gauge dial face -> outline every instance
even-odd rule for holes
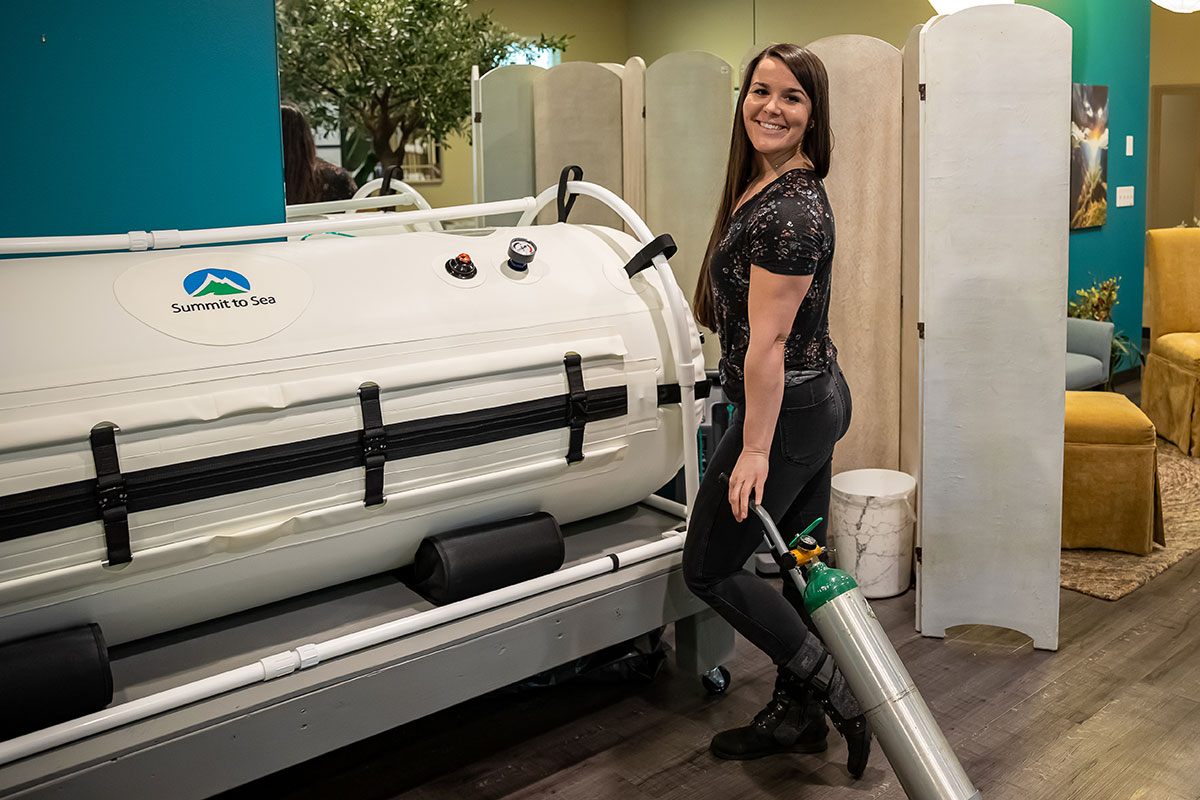
[[[515,239],[510,243],[510,248],[514,254],[522,256],[531,256],[535,253],[536,247],[532,242],[522,239]]]

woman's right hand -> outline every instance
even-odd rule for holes
[[[754,501],[761,504],[766,479],[768,474],[769,459],[767,454],[743,449],[730,475],[728,497],[733,515],[738,522],[744,521],[750,512],[750,492],[754,491]]]

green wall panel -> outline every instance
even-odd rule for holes
[[[1150,2],[1130,0],[1039,0],[1029,3],[1048,10],[1066,21],[1073,28],[1073,82],[1109,86],[1108,212],[1105,226],[1073,231],[1070,240],[1069,294],[1113,275],[1123,278],[1114,317],[1115,326],[1140,344],[1141,337],[1146,215],[1146,189],[1149,101]],[[1135,203],[1132,207],[1115,207],[1117,186],[1133,186]],[[1134,156],[1125,156],[1126,135],[1134,136]],[[1063,218],[1066,225],[1068,210],[1063,209]]]
[[[0,35],[0,100],[9,145],[0,188],[4,204],[0,220],[0,236],[23,236],[118,233],[134,230],[199,228],[279,222],[285,219],[275,49],[273,0],[211,0],[201,3],[164,3],[151,0],[116,0],[104,4],[79,0],[49,0],[43,3],[6,4]]]

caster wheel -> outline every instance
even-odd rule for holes
[[[701,682],[704,688],[709,695],[719,695],[725,693],[728,689],[731,683],[731,676],[729,671],[723,666],[718,666],[701,677]]]

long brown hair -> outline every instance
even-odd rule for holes
[[[745,70],[733,119],[730,152],[724,185],[710,240],[702,264],[693,300],[693,311],[699,323],[711,329],[715,328],[710,265],[714,251],[729,222],[738,199],[753,177],[753,149],[746,131],[743,116],[743,107],[755,69],[764,58],[774,57],[787,66],[811,100],[810,129],[805,132],[802,142],[802,150],[812,163],[816,176],[823,179],[828,174],[833,143],[828,104],[828,80],[824,65],[815,54],[796,45],[787,43],[768,46],[751,60]]]
[[[284,103],[280,105],[283,152],[285,192],[287,205],[320,201],[321,189],[316,170],[317,157],[314,139],[305,116],[297,106],[291,103]]]

